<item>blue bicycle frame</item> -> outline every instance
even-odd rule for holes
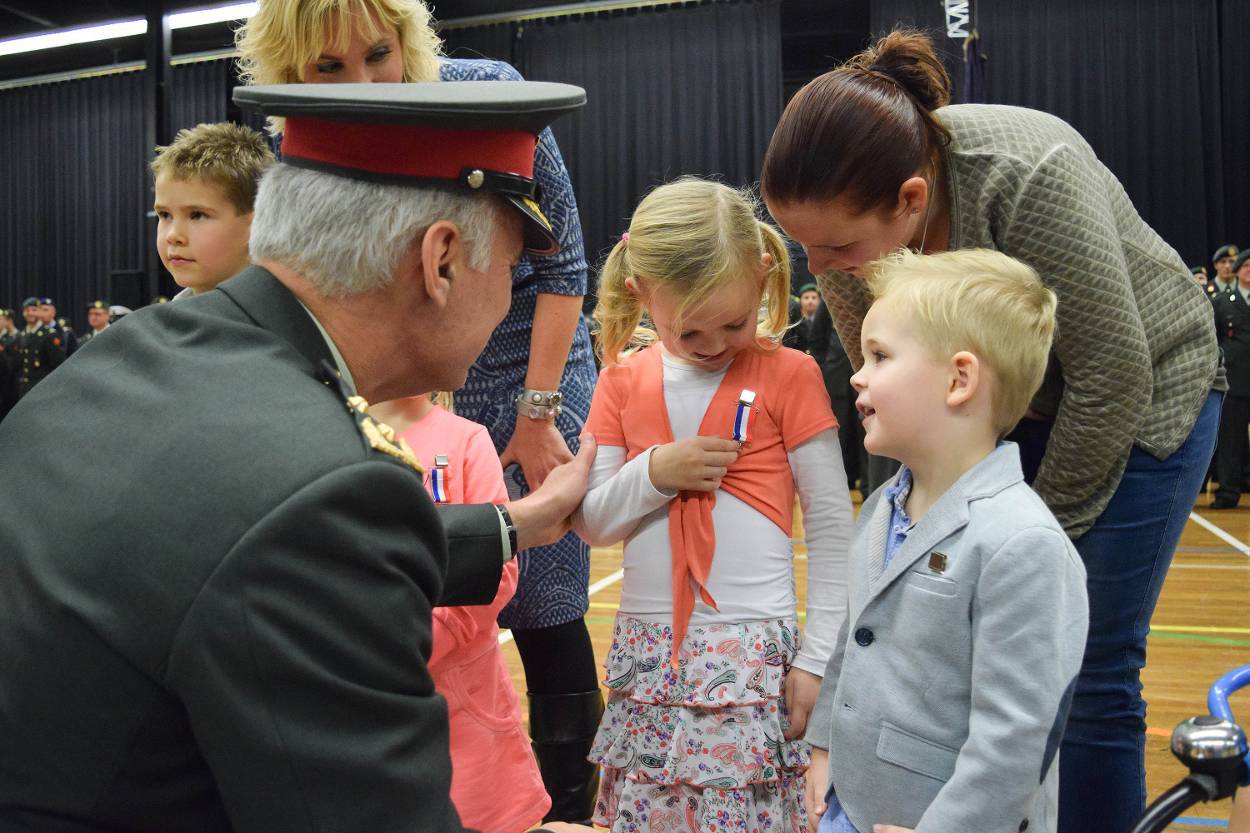
[[[1182,812],[1197,803],[1231,797],[1238,787],[1250,786],[1250,753],[1245,734],[1235,721],[1228,702],[1229,695],[1250,683],[1250,664],[1227,673],[1213,684],[1208,695],[1209,714],[1192,718],[1181,723],[1173,733],[1171,746],[1173,754],[1190,769],[1189,775],[1153,802],[1133,829],[1132,833],[1161,833]]]

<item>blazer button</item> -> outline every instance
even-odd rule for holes
[[[1025,833],[1029,826],[1029,822],[1027,818],[1020,823],[1018,829],[1019,833]]]
[[[872,630],[865,627],[861,627],[855,631],[855,639],[857,644],[863,647],[871,645],[875,638]]]

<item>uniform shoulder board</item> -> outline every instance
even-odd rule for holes
[[[373,418],[368,412],[369,404],[363,397],[353,394],[342,380],[336,368],[327,361],[322,359],[320,370],[321,380],[337,392],[342,397],[348,412],[352,414],[367,445],[371,448],[395,459],[410,467],[420,475],[424,475],[425,471],[406,441],[399,437],[391,427]]]

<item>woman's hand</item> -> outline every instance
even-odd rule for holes
[[[515,430],[508,444],[500,456],[500,461],[503,468],[515,462],[520,465],[531,490],[537,489],[554,468],[573,459],[573,455],[552,419],[535,419],[518,414]]]
[[[784,696],[788,711],[790,724],[785,733],[785,740],[793,740],[801,737],[805,731],[810,713],[818,697],[822,681],[822,677],[792,666],[786,675],[784,683],[785,688]]]
[[[827,750],[812,746],[810,756],[810,764],[805,781],[805,791],[804,802],[808,817],[810,830],[815,831],[820,821],[827,809],[825,798],[829,754]]]
[[[873,833],[914,833],[914,829],[901,827],[892,825],[880,824],[873,824]]]
[[[715,437],[698,436],[659,446],[650,455],[648,472],[653,486],[662,491],[713,491],[718,487],[729,466],[737,459],[739,452],[738,442]]]

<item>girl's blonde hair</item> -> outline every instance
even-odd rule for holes
[[[1031,267],[1005,254],[985,249],[969,249],[922,256],[904,248],[869,265],[866,278],[875,302],[906,317],[919,338],[941,362],[961,351],[973,352],[990,372],[992,409],[995,426],[1003,436],[1021,419],[1043,379],[1054,334],[1057,299]]]
[[[259,85],[299,83],[306,80],[300,75],[304,66],[314,61],[330,45],[339,50],[346,49],[354,29],[361,28],[371,37],[380,36],[384,28],[393,27],[398,34],[404,71],[403,82],[439,81],[439,59],[441,42],[431,26],[432,15],[422,0],[261,0],[258,10],[235,34],[240,76],[246,85]],[[281,132],[281,119],[270,119],[269,126],[272,133]],[[332,45],[331,34],[337,27],[336,35]]]
[[[758,201],[753,192],[694,177],[685,177],[652,190],[634,212],[628,231],[610,252],[600,272],[597,304],[594,315],[598,337],[597,349],[604,364],[614,364],[626,353],[659,339],[650,323],[644,321],[643,301],[627,288],[626,279],[632,277],[652,290],[663,287],[682,299],[677,322],[723,281],[757,276],[764,253],[772,255],[773,265],[765,277],[757,331],[759,349],[775,349],[787,327],[790,283],[790,257],[779,231],[757,217]]]

